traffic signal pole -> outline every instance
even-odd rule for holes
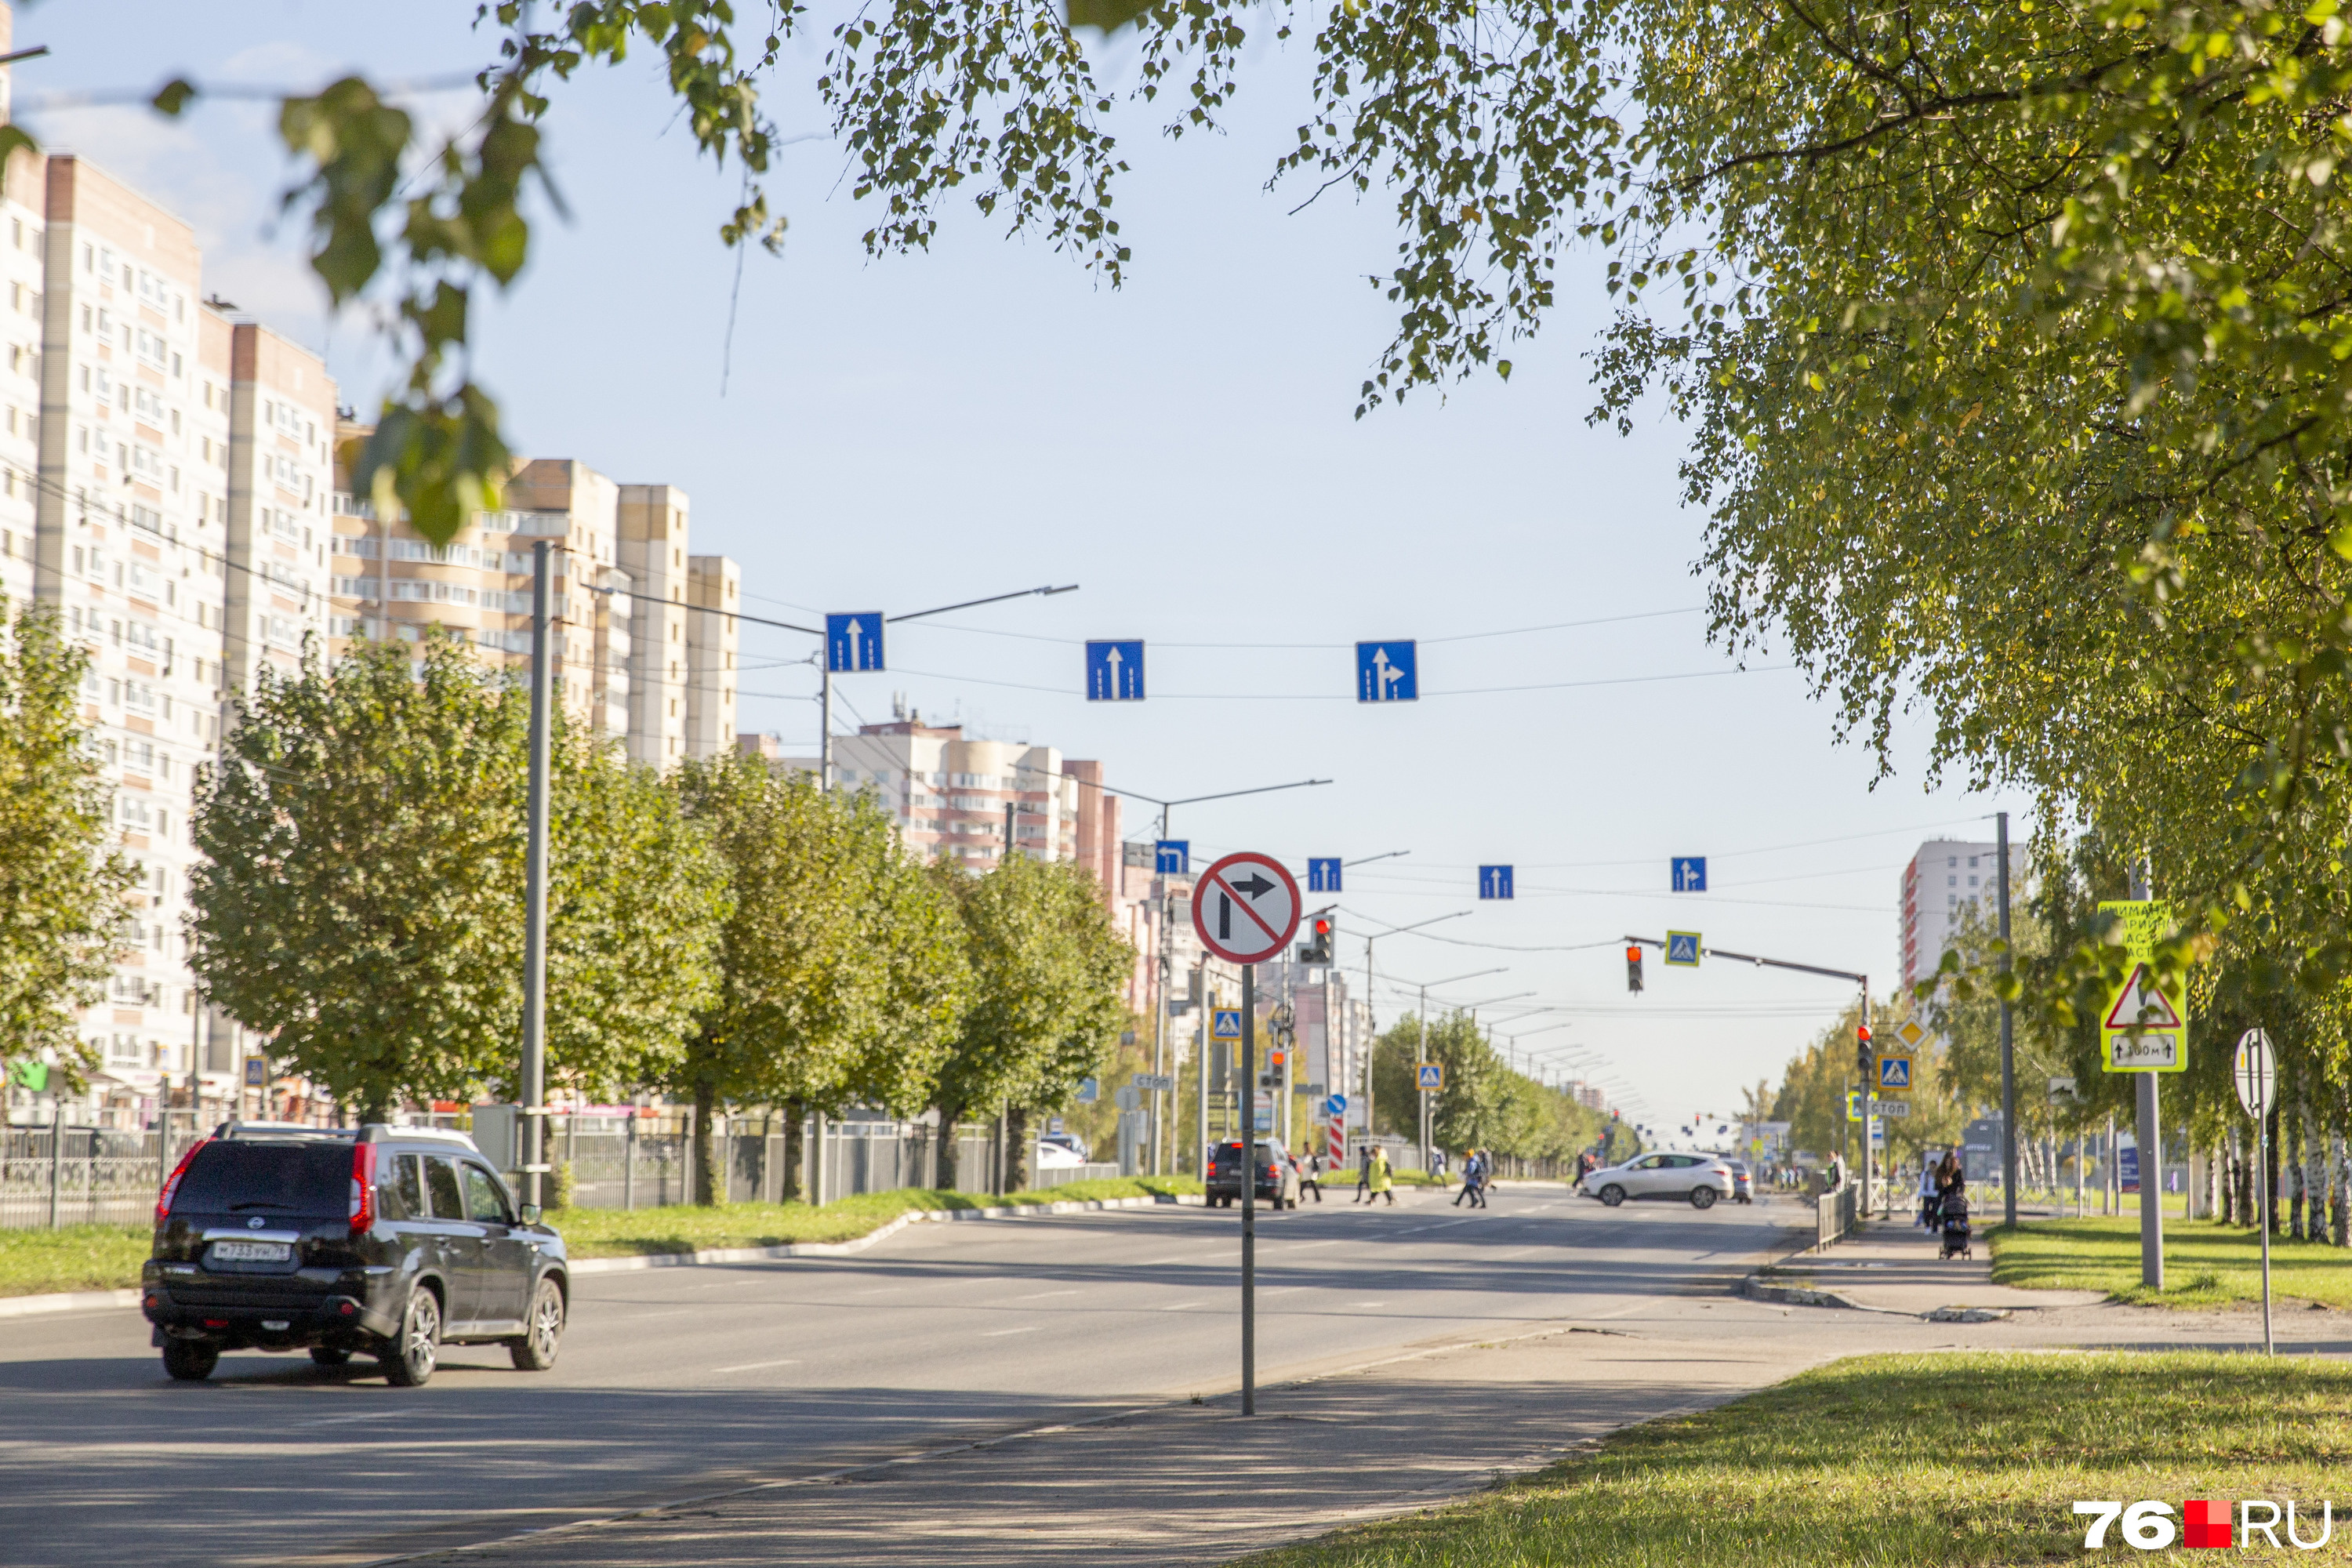
[[[1869,1131],[1870,1122],[1869,1104],[1876,1090],[1874,1044],[1871,1035],[1872,1005],[1869,977],[1864,973],[1705,947],[1701,949],[1703,955],[1849,981],[1860,987],[1861,1026],[1857,1037],[1857,1063],[1862,1078],[1861,1091],[1864,1113],[1860,1162],[1860,1211],[1867,1212],[1872,1166]],[[1625,938],[1632,973],[1638,980],[1637,949],[1644,945],[1665,951],[1664,940],[1628,934]]]

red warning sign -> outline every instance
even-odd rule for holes
[[[2180,1029],[2183,1026],[2179,1012],[2158,987],[2146,963],[2136,965],[2103,1023],[2105,1030],[2135,1033]]]

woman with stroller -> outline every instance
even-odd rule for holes
[[[1948,1152],[1937,1171],[1939,1244],[1939,1259],[1957,1256],[1972,1257],[1970,1226],[1964,1169],[1955,1152]]]

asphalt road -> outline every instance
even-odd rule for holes
[[[365,1561],[481,1542],[757,1480],[790,1479],[1233,1386],[1238,1377],[1237,1214],[1173,1207],[911,1228],[854,1258],[583,1276],[562,1358],[551,1373],[516,1373],[502,1348],[453,1348],[426,1389],[394,1391],[366,1364],[328,1372],[288,1356],[231,1355],[206,1385],[170,1384],[136,1312],[125,1310],[16,1320],[0,1346],[0,1466],[7,1476],[0,1561],[19,1565]],[[1260,1219],[1258,1356],[1262,1381],[1369,1362],[1406,1346],[1626,1315],[1664,1298],[1718,1291],[1780,1237],[1776,1210],[1641,1203],[1612,1211],[1550,1188],[1500,1193],[1488,1211],[1455,1210],[1435,1195],[1374,1209],[1334,1201]]]

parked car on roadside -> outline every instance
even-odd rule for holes
[[[1063,1131],[1045,1133],[1039,1136],[1038,1142],[1056,1145],[1075,1154],[1082,1163],[1090,1158],[1088,1144],[1073,1133]]]
[[[1278,1209],[1296,1209],[1300,1194],[1300,1177],[1296,1166],[1279,1140],[1261,1139],[1255,1142],[1255,1177],[1254,1201]],[[1215,1144],[1204,1188],[1207,1205],[1231,1207],[1239,1202],[1241,1193],[1242,1145],[1239,1140]]]
[[[1698,1209],[1709,1208],[1718,1200],[1733,1196],[1733,1177],[1728,1163],[1716,1156],[1694,1153],[1655,1152],[1642,1155],[1622,1164],[1595,1170],[1581,1180],[1579,1190],[1613,1208],[1628,1199],[1660,1198],[1686,1201]]]
[[[1087,1163],[1083,1155],[1059,1141],[1040,1138],[1035,1143],[1033,1155],[1035,1169],[1076,1168]]]
[[[375,1124],[352,1130],[231,1121],[192,1146],[162,1187],[151,1258],[142,1269],[142,1308],[173,1379],[205,1380],[226,1351],[307,1352],[320,1365],[341,1365],[355,1354],[373,1356],[394,1386],[418,1386],[433,1376],[444,1343],[504,1343],[518,1369],[541,1371],[554,1364],[568,1314],[568,1260],[562,1237],[535,1213],[523,1211],[465,1133]]]

